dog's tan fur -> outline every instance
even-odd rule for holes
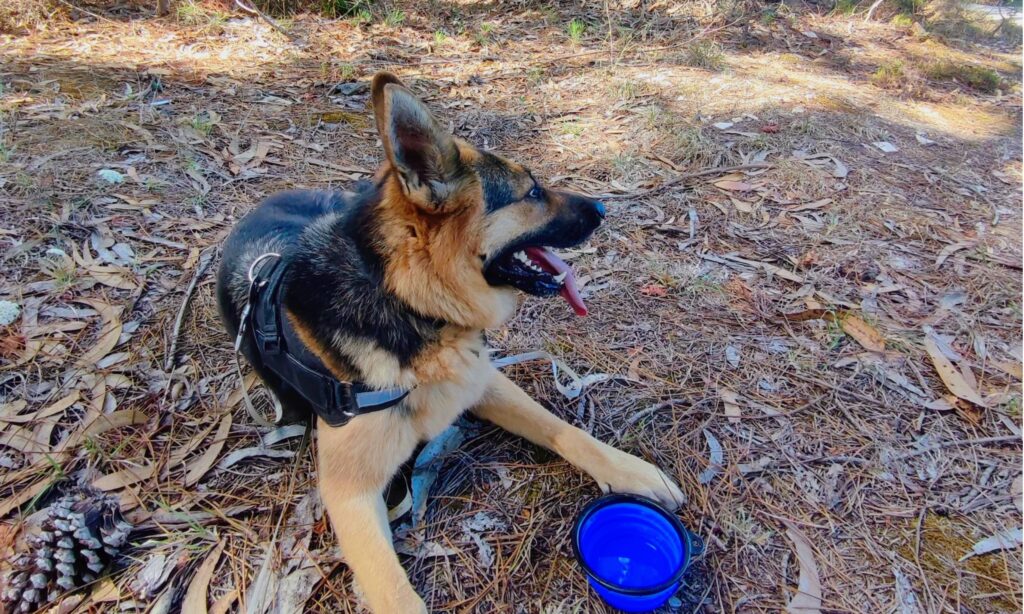
[[[443,185],[428,185],[409,173],[395,156],[394,113],[403,113],[429,129],[436,164],[473,163],[482,156],[472,145],[443,133],[422,105],[391,75],[377,75],[372,86],[376,118],[388,160],[378,177],[385,182],[376,220],[380,250],[389,254],[383,280],[389,290],[419,313],[446,322],[437,338],[404,367],[394,356],[370,342],[356,341],[340,333],[333,339],[318,339],[294,314],[288,314],[299,336],[342,381],[359,377],[372,387],[400,386],[411,389],[404,411],[385,411],[358,416],[340,429],[318,422],[318,476],[322,498],[344,555],[375,614],[414,614],[427,608],[410,583],[394,551],[381,491],[419,442],[435,437],[467,410],[554,452],[594,478],[603,490],[643,494],[673,507],[684,499],[676,484],[653,465],[608,446],[554,416],[490,365],[481,332],[504,322],[514,313],[516,293],[512,288],[490,285],[483,276],[482,256],[511,243],[527,229],[542,226],[565,206],[556,192],[541,207],[514,203],[496,212],[485,209],[480,183],[470,173]],[[520,165],[502,160],[520,178],[515,190],[528,191],[534,180]],[[352,373],[332,356],[344,354],[359,373]]]

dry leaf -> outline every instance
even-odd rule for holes
[[[729,422],[735,424],[740,422],[741,411],[738,404],[739,398],[737,393],[727,388],[720,388],[719,393],[725,407],[724,413],[728,418]]]
[[[121,410],[112,413],[98,416],[82,431],[82,438],[90,437],[94,437],[107,431],[125,426],[143,424],[149,419],[146,414],[138,410]]]
[[[708,444],[709,450],[709,466],[698,475],[698,482],[703,485],[707,485],[718,475],[722,472],[724,465],[724,450],[718,439],[708,430],[704,428],[703,433]]]
[[[100,283],[117,289],[130,290],[136,290],[137,284],[125,275],[126,271],[119,267],[98,265],[94,265],[86,268],[90,276]]]
[[[20,399],[0,405],[0,421],[16,422],[15,417],[29,405],[24,399]]]
[[[758,268],[782,278],[802,284],[805,280],[803,276],[793,272],[765,262],[750,260],[729,254],[721,256],[724,259]]]
[[[823,198],[818,200],[786,207],[786,211],[791,212],[796,212],[810,210],[819,209],[833,202],[833,199],[829,198]]]
[[[185,482],[186,486],[190,486],[196,483],[211,469],[225,445],[229,434],[232,420],[232,416],[230,412],[226,412],[222,419],[214,439],[204,453],[197,459],[191,463],[189,463],[185,478]]]
[[[81,298],[76,301],[89,305],[98,312],[103,320],[98,338],[93,342],[91,346],[77,361],[80,366],[92,366],[109,353],[115,348],[122,333],[122,324],[120,318],[122,307],[115,307],[101,301],[94,299]]]
[[[787,535],[795,546],[800,567],[799,578],[797,592],[788,604],[787,609],[788,614],[821,614],[822,591],[813,550],[807,537],[791,522],[783,520],[787,528]]]
[[[756,188],[752,184],[740,181],[725,180],[721,180],[714,183],[715,187],[725,190],[734,191],[740,191],[744,192],[748,191],[752,191]]]
[[[860,318],[851,314],[847,313],[841,317],[840,324],[843,331],[852,337],[867,350],[877,352],[884,352],[885,348],[885,338],[873,327]]]
[[[198,263],[200,256],[200,250],[196,247],[192,247],[189,249],[189,253],[185,261],[181,267],[185,270],[190,270]]]
[[[731,202],[736,208],[739,212],[744,213],[752,213],[755,209],[754,204],[738,199],[734,197],[730,197]]]
[[[123,488],[150,478],[156,473],[156,464],[150,464],[137,467],[127,468],[98,478],[92,482],[92,486],[103,491],[109,491]]]
[[[782,319],[793,322],[798,322],[821,319],[831,318],[832,314],[829,310],[815,307],[803,310],[804,311],[785,313],[781,314]]]
[[[90,594],[90,598],[93,603],[101,603],[118,602],[125,598],[120,590],[110,577],[104,577],[95,584]]]
[[[994,357],[990,357],[986,364],[1002,372],[1012,376],[1019,380],[1024,379],[1024,366],[1021,362],[1017,361],[1002,360]]]
[[[640,288],[640,293],[647,296],[658,297],[666,297],[668,293],[666,288],[659,284],[649,284]]]
[[[273,568],[275,545],[273,542],[267,544],[263,561],[255,579],[249,587],[246,593],[244,614],[262,614],[268,611],[273,604],[274,599],[280,579],[279,575]]]
[[[11,413],[9,416],[4,409],[0,409],[0,422],[17,423],[22,424],[60,414],[70,407],[80,399],[80,395],[78,391],[74,391],[46,408],[27,414],[21,414]],[[21,406],[18,411],[24,408],[25,402],[21,401]]]
[[[971,557],[981,555],[1000,550],[1009,549],[1017,549],[1024,541],[1024,530],[1018,526],[1001,532],[979,541],[972,546],[972,551],[964,555],[958,560],[962,561]]]
[[[13,510],[30,501],[46,490],[52,483],[51,479],[48,477],[28,488],[20,489],[16,494],[1,502],[0,503],[0,518],[4,517]]]
[[[316,567],[310,567],[293,572],[284,577],[280,581],[276,592],[273,606],[271,611],[285,613],[309,611],[304,607],[311,596],[315,587],[324,577]],[[189,612],[184,608],[181,612]]]
[[[234,602],[239,599],[239,594],[237,590],[232,590],[215,601],[209,610],[209,614],[227,614]]]
[[[257,446],[236,450],[225,456],[218,464],[219,469],[227,469],[241,461],[246,459],[255,457],[274,458],[294,458],[295,452],[288,450],[267,449]]]
[[[963,376],[942,353],[932,339],[926,338],[924,342],[925,348],[931,358],[937,372],[949,391],[958,397],[982,407],[987,407],[986,403],[979,393],[966,382]]]
[[[207,614],[207,596],[209,584],[226,543],[222,539],[204,560],[195,573],[189,585],[181,608],[181,612],[201,614]]]
[[[943,248],[938,255],[935,264],[936,267],[940,267],[945,261],[947,259],[956,252],[970,247],[974,246],[976,242],[968,241],[963,242],[958,242]]]

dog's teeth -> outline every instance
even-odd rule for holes
[[[513,254],[513,257],[520,261],[525,263],[530,261],[524,251],[518,251]]]
[[[554,279],[557,283],[562,284],[566,278],[567,276],[567,272],[563,272],[553,277],[555,278]]]

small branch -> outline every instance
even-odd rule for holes
[[[663,191],[692,179],[705,176],[721,174],[742,170],[759,169],[768,168],[772,165],[765,163],[753,163],[751,164],[740,165],[725,167],[718,167],[680,175],[653,188],[640,192],[631,194],[609,195],[602,195],[597,197],[603,200],[633,200],[646,197]]]
[[[882,4],[883,0],[875,0],[869,9],[865,17],[864,22],[871,21],[874,11]]]
[[[170,347],[165,357],[164,371],[169,372],[173,369],[177,352],[178,341],[185,316],[200,279],[204,276],[212,261],[217,248],[210,248],[202,253],[194,275],[186,291],[172,330]]]
[[[236,6],[245,12],[258,17],[265,21],[276,30],[290,40],[294,39],[288,32],[267,15],[254,6],[248,6],[241,0],[234,0]]]
[[[654,405],[633,414],[625,421],[624,430],[631,427],[641,420],[663,409],[669,408],[679,403],[679,401],[669,400]]]
[[[86,9],[76,6],[65,0],[57,0],[62,4],[70,8],[81,12],[95,18],[108,23],[116,23],[110,19],[92,12]]]

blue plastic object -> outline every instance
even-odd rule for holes
[[[662,606],[678,589],[682,577],[692,559],[702,548],[702,542],[685,528],[677,518],[654,501],[635,495],[613,494],[599,498],[587,506],[578,518],[573,533],[573,544],[576,557],[584,569],[591,586],[608,604],[625,612],[647,612]]]

